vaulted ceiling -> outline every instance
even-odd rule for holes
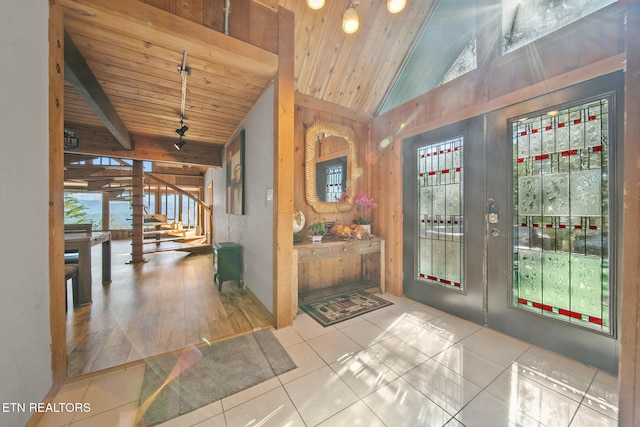
[[[65,43],[65,124],[71,127],[109,130],[126,151],[138,141],[150,141],[173,148],[180,122],[183,78],[186,80],[184,119],[189,129],[185,135],[188,144],[184,150],[197,146],[220,149],[239,128],[277,72],[277,55],[244,42],[197,22],[193,17],[195,6],[200,7],[200,21],[206,21],[207,10],[215,17],[223,16],[222,10],[209,11],[225,3],[221,0],[184,0],[179,3],[157,0],[58,0],[64,11]],[[231,17],[248,13],[276,16],[279,5],[295,13],[295,91],[298,98],[313,98],[328,102],[365,117],[372,117],[383,101],[434,7],[436,0],[409,0],[405,10],[397,14],[387,13],[385,0],[360,0],[356,7],[360,20],[360,28],[355,34],[347,35],[340,30],[342,15],[347,6],[347,0],[328,0],[323,8],[317,11],[309,9],[304,0],[231,0]],[[251,30],[258,37],[273,38],[273,29],[265,27],[263,32]],[[185,50],[188,74],[179,71]]]

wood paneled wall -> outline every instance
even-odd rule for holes
[[[264,4],[253,0],[233,0],[231,4],[228,25],[228,35],[274,53],[278,53],[278,13],[276,7],[269,7]],[[141,0],[145,3],[159,8],[199,24],[224,33],[224,10],[225,0]]]
[[[321,120],[326,122],[339,124],[351,127],[354,131],[357,139],[358,163],[362,172],[358,178],[358,189],[369,192],[368,166],[365,159],[364,148],[369,138],[369,127],[367,122],[346,118],[339,113],[332,113],[333,104],[326,104],[324,110],[313,109],[299,105],[296,101],[295,112],[295,165],[294,169],[295,181],[294,207],[302,211],[305,216],[307,225],[314,221],[352,223],[356,213],[355,209],[351,211],[342,213],[317,213],[306,203],[305,190],[305,130],[316,121]],[[335,109],[339,111],[339,106]]]
[[[478,14],[477,28],[484,29],[478,32],[478,69],[412,100],[393,110],[373,119],[371,123],[371,137],[368,141],[364,155],[368,159],[370,176],[368,182],[372,194],[380,205],[374,212],[376,233],[387,240],[386,279],[388,291],[399,296],[403,291],[402,253],[403,249],[402,227],[403,185],[402,139],[469,118],[479,116],[506,106],[544,95],[549,97],[549,104],[554,105],[553,92],[563,88],[620,70],[624,67],[624,6],[616,3],[582,20],[508,55],[497,57],[498,36],[494,13]],[[493,0],[481,0],[489,5],[493,4]]]
[[[294,207],[301,210],[305,216],[307,226],[315,221],[330,222],[352,223],[357,213],[355,208],[348,212],[338,213],[317,213],[307,204],[305,194],[305,132],[308,127],[318,120],[348,126],[354,130],[357,139],[358,161],[361,173],[358,178],[358,189],[370,192],[369,183],[370,167],[367,163],[364,148],[369,138],[369,124],[364,120],[360,120],[357,114],[345,114],[344,108],[328,103],[323,103],[317,100],[310,106],[296,98],[295,115],[295,135],[294,170],[295,182]],[[361,260],[357,256],[341,259],[329,259],[321,261],[300,264],[298,276],[300,293],[322,288],[356,281],[361,279]],[[364,271],[373,270],[368,276],[375,277],[377,266],[366,267]],[[304,230],[299,233],[301,238],[306,238],[308,232]],[[372,217],[375,225],[376,210],[374,209]]]

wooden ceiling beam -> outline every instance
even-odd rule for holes
[[[107,157],[169,163],[178,163],[210,167],[222,167],[222,145],[213,145],[209,143],[200,143],[186,139],[186,144],[180,152],[172,145],[179,139],[175,138],[160,138],[143,135],[135,135],[136,145],[134,150],[124,150],[111,134],[103,128],[74,125],[73,129],[80,137],[80,149],[64,154],[81,154]]]
[[[65,79],[69,82],[121,145],[127,150],[131,150],[135,147],[129,132],[96,78],[90,69],[71,38],[65,30],[64,39],[64,52],[65,62],[64,71]]]
[[[112,183],[112,181],[107,179],[103,179],[103,180],[87,182],[87,191],[92,192],[98,191],[104,187]]]

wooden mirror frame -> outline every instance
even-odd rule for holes
[[[347,212],[352,209],[357,189],[357,145],[355,132],[348,126],[320,121],[316,121],[306,130],[305,137],[305,169],[306,201],[316,212],[321,213]],[[346,184],[347,200],[343,202],[324,202],[319,199],[316,188],[316,150],[318,140],[326,136],[336,136],[344,138],[348,145]]]

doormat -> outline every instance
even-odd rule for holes
[[[271,330],[262,330],[202,347],[192,346],[186,349],[182,353],[147,361],[135,423],[138,427],[155,425],[202,407],[296,368],[295,364]]]
[[[330,297],[300,306],[300,309],[307,313],[322,325],[326,327],[358,316],[393,304],[386,300],[373,295],[365,291],[357,291]]]

